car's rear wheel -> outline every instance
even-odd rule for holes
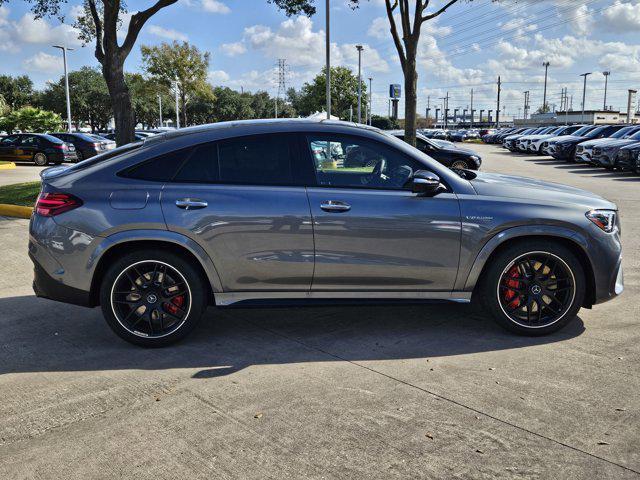
[[[47,155],[41,152],[38,152],[34,154],[33,158],[33,162],[38,166],[45,166],[48,164],[48,160]]]
[[[100,290],[100,301],[103,313],[108,324],[116,334],[128,342],[145,347],[162,347],[173,343],[183,338],[195,327],[206,307],[206,286],[198,271],[191,263],[180,256],[170,252],[169,251],[135,251],[120,258],[109,267],[103,279]]]
[[[571,251],[561,244],[551,241],[522,241],[508,247],[491,260],[480,287],[482,298],[487,309],[498,323],[505,328],[519,334],[534,336],[542,335],[554,332],[562,328],[574,319],[581,307],[585,293],[585,274],[579,261]]]
[[[450,168],[453,169],[468,169],[469,167],[467,162],[463,160],[455,160],[452,164]]]

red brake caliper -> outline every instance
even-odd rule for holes
[[[165,303],[165,307],[170,313],[174,315],[178,313],[178,308],[182,307],[184,303],[184,295],[180,295],[173,298],[170,303]]]
[[[519,274],[517,266],[513,266],[507,274],[509,278],[505,281],[506,287],[516,288],[520,288]],[[520,304],[520,299],[516,291],[510,289],[506,289],[504,295],[505,301],[510,302],[508,306],[512,308],[517,308]]]

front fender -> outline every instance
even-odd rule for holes
[[[134,243],[138,241],[153,241],[169,243],[186,249],[199,261],[207,276],[212,289],[213,293],[219,293],[223,291],[219,275],[211,258],[201,246],[191,239],[179,233],[167,230],[145,229],[118,232],[104,238],[94,250],[89,258],[87,266],[91,273],[92,278],[100,259],[113,247],[127,243]]]
[[[508,228],[498,233],[489,239],[483,246],[477,255],[468,272],[460,272],[457,289],[464,291],[473,291],[483,269],[487,261],[491,255],[498,247],[506,242],[516,238],[535,236],[546,236],[567,239],[580,246],[591,263],[587,248],[588,244],[586,236],[575,230],[563,227],[546,225],[527,225]]]

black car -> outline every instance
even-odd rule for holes
[[[419,133],[416,133],[416,147],[423,152],[440,163],[450,168],[457,169],[479,170],[481,163],[481,158],[477,153],[472,150],[463,148],[442,146],[437,144]],[[394,130],[386,132],[400,139],[404,139],[404,131],[400,130]]]
[[[91,135],[83,133],[69,133],[61,132],[59,133],[52,133],[51,135],[65,142],[73,145],[76,149],[77,161],[81,161],[94,156],[107,150],[108,148],[107,138],[101,141]]]
[[[580,143],[588,140],[592,140],[600,138],[607,138],[622,128],[627,126],[623,124],[618,125],[606,125],[593,128],[585,133],[583,134],[579,134],[580,130],[576,131],[574,135],[570,135],[561,140],[556,141],[554,145],[555,147],[551,154],[553,158],[561,160],[566,160],[575,162],[575,156],[576,146]]]
[[[75,147],[51,135],[26,133],[27,134],[16,134],[10,135],[0,140],[0,160],[9,161],[28,162],[32,162],[39,166],[45,166],[50,163],[59,164],[65,161],[76,162],[77,158]]]
[[[116,139],[116,134],[114,133],[106,133],[102,134],[99,134],[103,137],[107,139],[115,141]],[[144,140],[149,136],[147,135],[141,134],[137,132],[135,132],[134,136],[136,141]]]

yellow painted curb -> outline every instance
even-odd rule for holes
[[[16,167],[15,163],[11,162],[10,163],[4,164],[0,164],[0,170],[7,169],[12,169],[16,168]]]
[[[18,205],[0,204],[0,216],[5,216],[21,218],[29,219],[33,211],[33,207],[19,206]]]

